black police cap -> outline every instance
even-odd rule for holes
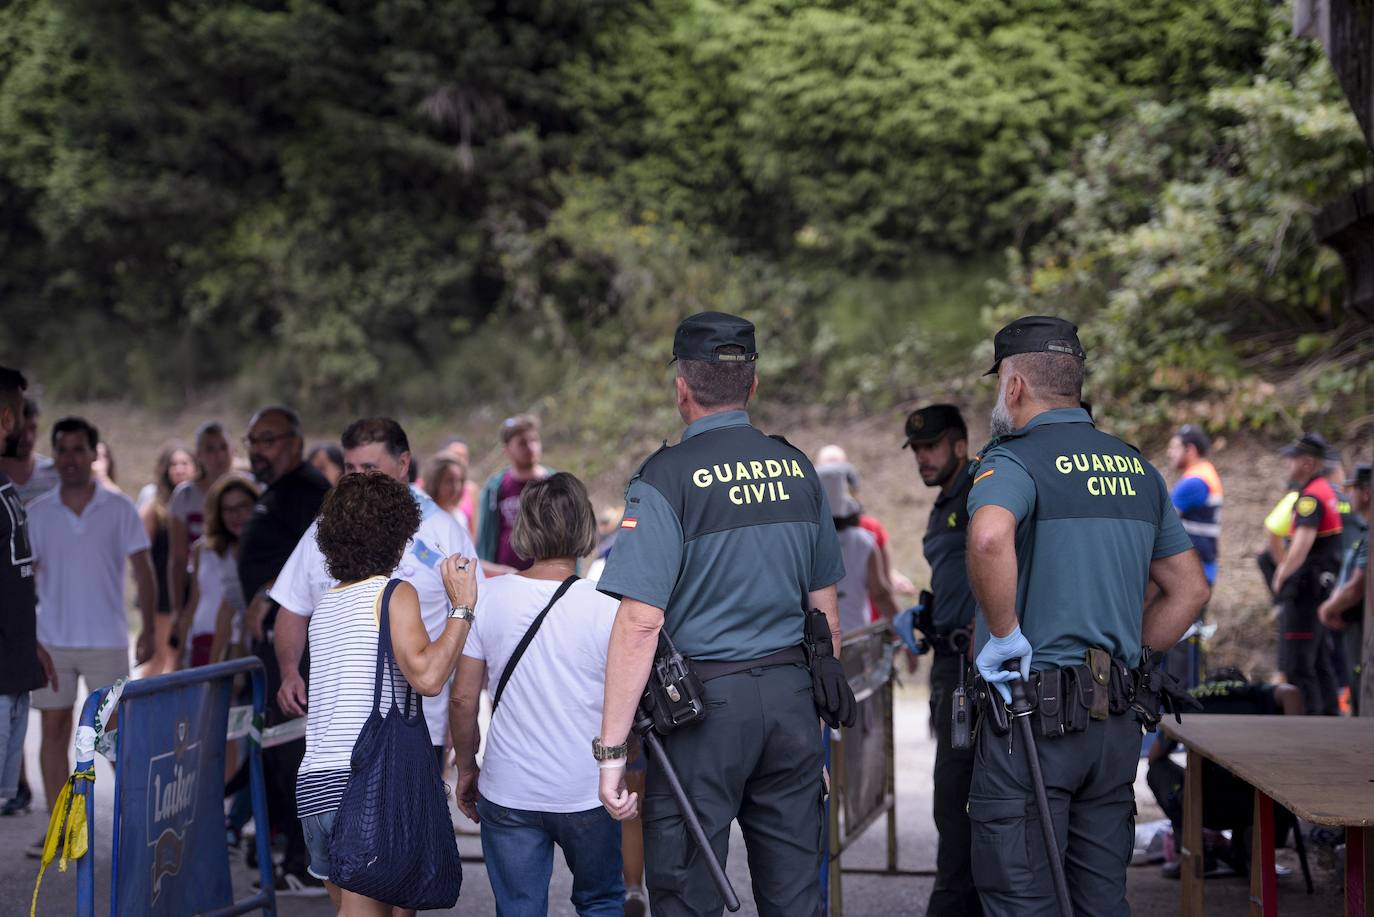
[[[958,408],[949,404],[934,404],[912,412],[906,418],[904,430],[905,436],[902,449],[916,444],[933,442],[948,430],[956,430],[966,435],[967,431],[966,425]]]
[[[679,359],[706,362],[754,362],[758,356],[755,341],[755,328],[752,322],[734,315],[713,311],[694,314],[683,320],[676,329],[673,347],[673,362]],[[721,349],[734,346],[741,348],[741,354],[722,354]]]
[[[1328,442],[1320,433],[1309,432],[1303,434],[1300,438],[1280,450],[1280,455],[1286,457],[1295,457],[1304,456],[1316,458],[1325,461],[1330,453],[1332,448]]]
[[[1345,481],[1343,486],[1350,487],[1358,486],[1368,488],[1374,481],[1374,465],[1363,463],[1355,466],[1352,471],[1352,476]]]
[[[996,333],[994,340],[995,363],[985,375],[996,375],[1004,358],[1020,354],[1046,352],[1066,354],[1082,360],[1087,357],[1077,336],[1077,327],[1066,320],[1050,316],[1025,316],[1012,322]]]

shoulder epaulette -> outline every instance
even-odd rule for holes
[[[1006,442],[1021,437],[1021,432],[1015,432],[994,437],[987,442],[976,454],[971,460],[969,471],[970,476],[974,475],[983,458],[989,451]]]
[[[627,485],[633,482],[641,476],[644,470],[651,461],[658,455],[671,447],[665,438],[658,448],[642,461],[631,476]]]
[[[792,444],[781,434],[768,434],[769,437],[798,452],[805,454],[801,449]]]

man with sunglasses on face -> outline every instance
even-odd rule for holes
[[[267,693],[267,726],[275,725],[291,717],[284,715],[276,699],[281,679],[274,647],[274,630],[278,609],[267,593],[302,536],[318,514],[329,485],[327,479],[304,458],[301,418],[289,407],[274,405],[260,409],[253,417],[244,440],[253,475],[265,488],[241,537],[238,568],[244,596],[249,600],[248,625],[254,636],[254,652],[265,664]],[[286,836],[287,849],[276,879],[277,895],[324,896],[324,884],[307,872],[307,850],[295,805],[295,780],[305,749],[304,738],[264,750],[264,769],[267,776],[268,805],[274,821]],[[304,661],[301,670],[308,673],[308,661]]]

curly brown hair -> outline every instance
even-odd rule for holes
[[[316,538],[330,575],[341,582],[354,582],[380,575],[390,575],[398,565],[408,542],[417,530],[421,521],[419,507],[408,486],[379,472],[346,474],[327,495],[322,507]]]

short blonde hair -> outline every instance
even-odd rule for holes
[[[546,479],[528,483],[521,494],[519,511],[511,536],[511,546],[521,558],[532,562],[556,558],[580,558],[591,554],[596,549],[597,535],[596,520],[586,488],[578,478],[566,472],[560,472]]]

